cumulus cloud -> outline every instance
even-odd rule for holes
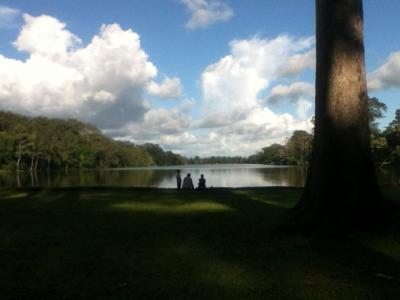
[[[313,96],[315,92],[314,85],[306,82],[296,82],[289,85],[279,85],[274,87],[271,92],[267,99],[267,103],[271,104],[275,104],[284,101],[296,102],[300,100],[304,96]]]
[[[163,108],[151,108],[144,113],[143,121],[139,122],[128,122],[123,127],[115,129],[108,129],[104,132],[120,140],[130,140],[138,144],[150,142],[166,146],[176,143],[178,145],[181,140],[189,138],[192,142],[194,136],[188,133],[189,130],[193,121],[190,112],[196,103],[196,101],[192,99],[183,99],[180,103],[178,107],[169,109]]]
[[[204,115],[200,120],[196,120],[192,125],[196,128],[216,128],[226,126],[232,124],[237,118],[232,118],[229,116],[219,113],[211,113]]]
[[[296,104],[296,108],[297,114],[300,119],[307,119],[308,116],[309,118],[309,111],[310,111],[312,107],[312,103],[306,99],[305,100],[302,96],[297,102]]]
[[[17,39],[14,44],[18,50],[47,57],[51,57],[55,55],[62,55],[64,54],[73,47],[81,42],[79,38],[64,28],[67,26],[55,18],[44,15],[40,17],[34,17],[27,14],[23,14],[23,18],[25,23]]]
[[[234,14],[233,11],[228,4],[220,0],[180,0],[184,4],[191,15],[190,18],[186,24],[187,29],[205,28],[217,22],[226,21],[233,17]]]
[[[259,95],[270,85],[270,82],[282,76],[282,70],[287,67],[287,62],[295,55],[299,52],[303,51],[312,47],[314,42],[314,38],[307,38],[295,39],[285,35],[281,35],[274,39],[266,39],[254,38],[247,40],[236,40],[230,43],[230,54],[222,58],[216,63],[208,66],[202,74],[201,80],[203,96],[203,113],[206,115],[224,115],[235,121],[246,118],[247,113],[260,105]]]
[[[201,156],[224,155],[243,155],[245,156],[253,154],[268,145],[275,143],[284,143],[287,138],[291,135],[294,130],[305,130],[310,131],[312,127],[310,120],[306,119],[297,118],[287,113],[283,114],[276,114],[267,108],[257,108],[252,111],[247,119],[226,126],[212,129],[206,134],[196,136],[195,152],[193,146],[189,141],[185,145],[183,140],[179,146],[190,155],[197,154]],[[189,153],[188,149],[192,150]]]
[[[18,50],[27,52],[29,56],[25,61],[8,58],[0,55],[0,109],[11,110],[31,115],[42,115],[62,117],[74,117],[91,122],[104,129],[124,127],[127,122],[141,122],[152,108],[144,97],[148,87],[161,97],[177,96],[181,91],[179,78],[166,79],[160,85],[154,82],[157,75],[157,69],[141,47],[140,36],[130,29],[124,30],[118,24],[104,25],[87,46],[82,46],[79,38],[67,30],[65,24],[55,18],[46,15],[35,17],[24,14],[24,24],[20,33],[14,44]]]
[[[20,15],[20,11],[17,9],[11,8],[6,6],[0,5],[0,28],[11,28],[16,26],[16,18]]]
[[[182,95],[182,88],[181,83],[179,78],[165,78],[162,83],[159,84],[153,81],[148,85],[147,89],[149,93],[155,96],[163,99],[176,98]]]
[[[286,63],[281,69],[280,71],[282,76],[293,76],[297,75],[306,69],[315,69],[316,63],[316,55],[315,48],[312,49],[303,53],[296,54],[290,57]]]
[[[272,90],[271,100],[278,101],[285,98],[295,103],[296,116],[287,113],[276,114],[260,99],[271,83],[284,77],[299,73],[307,68],[313,68],[312,64],[304,63],[299,57],[313,51],[314,43],[314,37],[297,39],[283,35],[273,39],[261,39],[257,37],[247,40],[236,40],[230,43],[230,53],[206,68],[202,74],[201,83],[203,97],[202,102],[202,113],[200,119],[194,123],[194,127],[208,131],[208,134],[196,137],[200,145],[198,151],[203,155],[248,155],[254,153],[263,147],[276,142],[282,142],[291,135],[294,129],[311,130],[312,126],[308,116],[312,104],[302,96],[311,96],[314,92],[313,85],[303,82],[299,82],[286,86],[281,85]],[[288,65],[294,71],[288,74]],[[294,64],[296,60],[299,65]]]
[[[140,144],[140,143],[151,142],[159,144],[167,140],[171,143],[171,141],[177,141],[177,138],[187,135],[187,130],[190,126],[191,118],[187,111],[187,107],[184,105],[179,108],[172,109],[158,108],[153,108],[146,112],[142,122],[129,122],[124,127],[114,130],[106,130],[107,133],[119,139],[128,139]]]
[[[368,77],[368,88],[370,91],[379,90],[390,88],[396,88],[400,87],[400,52],[395,52],[390,55],[385,63],[380,67],[371,73]]]
[[[219,60],[205,68],[200,79],[202,94],[202,100],[197,102],[192,99],[181,99],[179,107],[166,109],[154,107],[145,98],[147,94],[162,98],[181,97],[183,89],[179,79],[167,77],[160,83],[156,81],[158,70],[141,46],[139,34],[130,29],[124,30],[118,24],[104,25],[88,44],[83,45],[81,40],[67,29],[66,24],[50,16],[35,17],[24,15],[24,24],[14,44],[17,49],[28,54],[27,60],[13,59],[0,55],[0,109],[11,110],[30,115],[41,115],[61,117],[73,117],[93,123],[113,137],[130,140],[137,143],[151,142],[160,144],[168,149],[188,155],[248,155],[271,143],[282,142],[295,129],[308,129],[312,126],[307,117],[311,104],[304,98],[296,102],[297,115],[277,114],[265,105],[265,92],[272,82],[285,76],[296,74],[312,66],[297,57],[307,55],[314,46],[314,38],[297,39],[287,36],[279,36],[274,39],[261,39],[257,37],[246,40],[236,40],[230,43],[230,52]],[[286,94],[289,98],[295,94],[306,97],[310,87],[304,83],[299,83],[287,87],[280,95]],[[200,118],[193,120],[191,110],[198,102]]]

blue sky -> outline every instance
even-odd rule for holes
[[[311,130],[310,118],[313,114],[313,94],[315,54],[314,28],[314,0],[148,0],[114,1],[42,0],[38,1],[2,0],[0,4],[0,108],[30,115],[46,115],[52,117],[73,117],[95,124],[107,134],[118,139],[128,139],[137,143],[152,142],[185,155],[248,155],[274,142],[283,142],[296,129]],[[384,127],[394,116],[395,109],[400,108],[400,41],[398,37],[400,0],[364,0],[366,61],[371,96],[376,96],[388,105],[387,116],[381,122]]]

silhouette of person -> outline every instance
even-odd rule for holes
[[[181,189],[182,181],[180,173],[180,170],[177,170],[176,172],[176,176],[177,190],[180,190]]]
[[[193,181],[192,180],[191,175],[189,172],[185,178],[184,178],[182,186],[182,189],[194,189]]]
[[[201,190],[205,190],[206,188],[206,179],[205,179],[203,174],[202,173],[199,179],[198,186],[198,188],[196,189]]]

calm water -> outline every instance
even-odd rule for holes
[[[67,174],[64,172],[39,172],[35,175],[28,172],[21,172],[19,176],[14,173],[0,172],[0,187],[20,187],[34,186],[57,187],[84,186],[111,186],[134,187],[149,187],[172,188],[176,186],[175,174],[177,168],[181,169],[182,179],[187,173],[191,173],[195,186],[197,186],[198,179],[203,173],[207,181],[207,186],[220,187],[242,187],[277,186],[289,186],[300,187],[304,185],[306,174],[306,169],[301,167],[285,167],[249,164],[232,164],[228,165],[191,165],[185,166],[112,169],[107,170],[71,171]],[[391,169],[382,169],[378,170],[378,178],[382,186],[400,186],[400,171],[393,168]]]

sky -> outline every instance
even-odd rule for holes
[[[284,143],[294,130],[312,130],[311,118],[314,114],[315,34],[315,9],[313,0],[110,0],[0,0],[0,109],[28,115],[78,119],[95,125],[112,138],[141,144],[150,142],[189,157],[195,156],[250,155],[273,143]],[[369,95],[377,98],[388,106],[388,111],[380,122],[383,129],[394,117],[395,110],[400,108],[400,41],[398,32],[400,4],[398,0],[364,0],[365,42],[367,76]]]

